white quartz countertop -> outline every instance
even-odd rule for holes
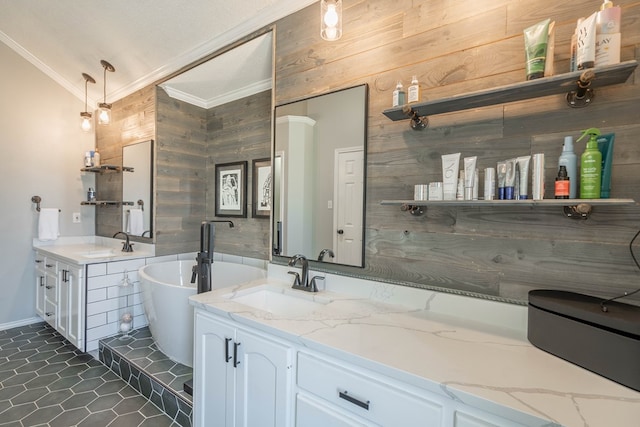
[[[89,236],[85,237],[73,237],[61,238],[55,241],[49,242],[41,242],[35,239],[33,245],[35,249],[41,252],[61,258],[68,262],[80,265],[108,262],[150,257],[154,257],[154,250],[153,245],[135,242],[133,246],[134,252],[122,252],[122,243],[125,239],[114,239],[95,236]]]
[[[301,346],[323,352],[449,398],[463,402],[526,425],[580,427],[636,427],[640,425],[640,393],[563,360],[534,347],[526,338],[526,307],[376,282],[326,275],[326,289],[315,294],[291,290],[284,271],[272,276],[270,267],[270,278],[193,296],[189,300],[194,306],[291,341]],[[288,313],[285,305],[270,312],[234,301],[234,297],[248,294],[267,283],[271,291],[298,294]],[[295,300],[315,299],[321,302],[314,306],[307,301],[295,304]]]

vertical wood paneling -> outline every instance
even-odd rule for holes
[[[332,44],[321,40],[312,22],[317,19],[316,4],[277,22],[275,101],[279,104],[333,89],[361,83],[370,84],[368,139],[366,239],[365,270],[346,268],[340,270],[423,286],[467,291],[525,301],[528,289],[553,287],[609,297],[637,287],[637,272],[627,248],[637,228],[638,207],[596,207],[590,221],[575,221],[564,218],[560,208],[510,208],[429,207],[424,217],[412,217],[395,207],[379,206],[380,199],[411,198],[413,185],[441,179],[441,154],[460,152],[465,156],[477,155],[479,169],[494,165],[498,160],[540,152],[546,153],[547,197],[552,197],[552,185],[564,135],[579,136],[580,130],[594,125],[606,132],[616,132],[612,197],[640,197],[640,154],[636,144],[640,117],[637,112],[640,90],[637,71],[627,84],[598,90],[595,104],[584,110],[568,109],[562,95],[430,117],[430,129],[413,133],[406,122],[389,122],[380,112],[390,106],[392,89],[400,78],[406,86],[413,74],[420,78],[424,99],[435,99],[524,80],[523,28],[548,17],[557,21],[555,60],[558,74],[567,70],[569,39],[578,17],[592,13],[578,0],[559,2],[550,0],[526,1],[430,1],[392,2],[372,0],[344,7],[344,38]],[[636,58],[640,50],[639,3],[627,0],[616,3],[623,5],[623,60]],[[574,145],[579,155],[584,149],[584,141]]]

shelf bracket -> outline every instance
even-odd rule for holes
[[[402,212],[403,211],[408,212],[412,215],[416,216],[420,216],[425,213],[425,208],[424,206],[420,206],[407,204],[402,204],[400,208]]]
[[[410,125],[413,130],[419,131],[423,130],[427,128],[429,124],[429,119],[425,116],[419,116],[417,112],[412,109],[409,105],[404,105],[402,109],[404,114],[408,116],[411,120]]]
[[[595,96],[595,93],[591,87],[591,83],[596,77],[594,72],[590,69],[588,69],[581,74],[577,82],[576,90],[567,93],[566,98],[568,105],[573,108],[581,108],[590,105]]]
[[[564,209],[564,214],[568,217],[572,219],[580,219],[585,220],[589,218],[592,211],[592,205],[585,203],[581,203],[571,206],[564,206],[563,211]]]

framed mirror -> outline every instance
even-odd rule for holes
[[[360,267],[364,267],[364,215],[366,171],[366,158],[368,86],[364,84],[277,106],[274,116],[273,179],[273,197],[272,210],[273,218],[272,241],[273,255],[282,256],[305,255],[307,259]]]
[[[133,203],[133,205],[123,205],[122,220],[122,227],[131,237],[153,237],[153,223],[152,219],[153,205],[153,141],[150,140],[129,145],[123,147],[123,185],[122,192],[124,201]]]

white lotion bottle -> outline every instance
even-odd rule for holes
[[[408,97],[407,102],[410,103],[415,103],[420,101],[420,88],[419,83],[417,79],[417,76],[414,75],[412,78],[411,84],[408,88]]]
[[[559,158],[558,167],[565,166],[570,182],[569,199],[577,199],[577,191],[579,180],[577,173],[577,156],[574,152],[573,145],[573,136],[565,136],[564,141],[563,150]]]

